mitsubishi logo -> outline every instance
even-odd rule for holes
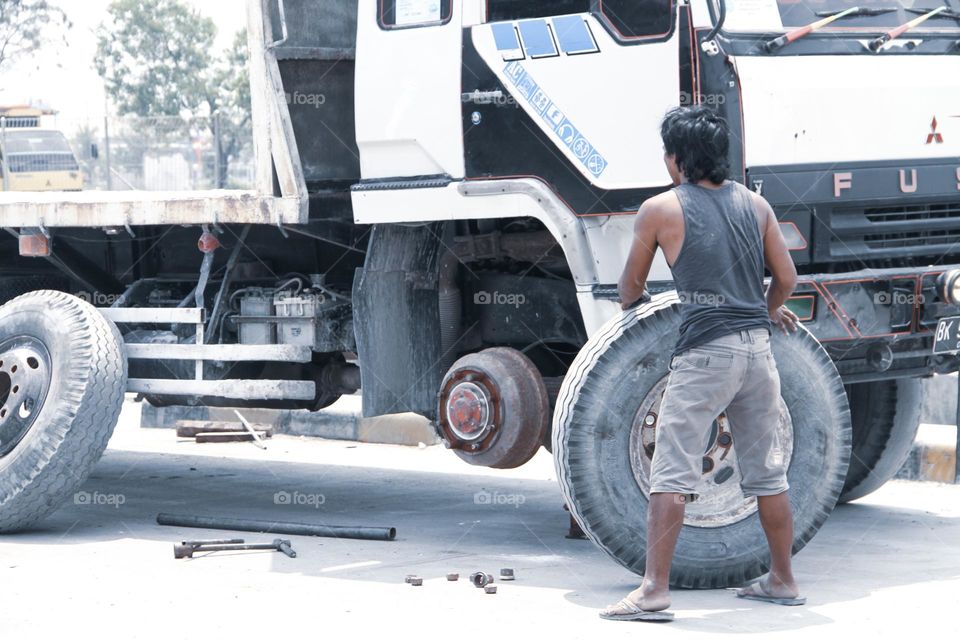
[[[943,138],[942,134],[937,131],[938,124],[935,116],[934,115],[931,125],[931,131],[927,137],[926,144],[936,143],[939,144],[943,143]]]

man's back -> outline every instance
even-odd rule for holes
[[[680,338],[676,346],[676,353],[704,344],[722,336],[757,328],[771,328],[764,288],[764,243],[757,211],[752,194],[739,183],[728,181],[715,189],[690,183],[679,184],[673,191],[681,206],[684,230],[682,243],[671,267],[682,304]]]

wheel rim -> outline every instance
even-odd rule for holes
[[[43,405],[50,386],[52,370],[48,350],[38,339],[28,336],[16,336],[0,343],[0,458],[7,456],[15,449],[34,425]]]
[[[722,527],[743,520],[757,511],[756,497],[745,498],[740,487],[741,475],[736,460],[736,452],[731,433],[731,425],[725,414],[721,414],[711,427],[710,441],[703,457],[703,474],[696,488],[698,499],[686,505],[684,524],[703,528]],[[649,498],[649,480],[655,435],[659,420],[660,409],[668,377],[663,377],[650,391],[642,401],[631,426],[630,447],[630,461],[634,477],[644,495]],[[789,411],[781,397],[778,431],[785,466],[789,468],[793,450],[793,426]]]

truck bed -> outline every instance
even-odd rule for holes
[[[306,208],[299,197],[265,197],[253,191],[210,190],[178,192],[134,191],[40,192],[0,192],[0,227],[100,227],[184,224],[300,224],[306,222]]]

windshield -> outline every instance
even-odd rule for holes
[[[822,18],[827,14],[837,12],[854,7],[871,10],[894,9],[877,15],[865,15],[846,17],[830,25],[827,30],[866,29],[882,31],[891,29],[918,17],[927,9],[931,10],[946,5],[951,11],[960,12],[960,0],[726,0],[727,16],[724,29],[730,31],[781,31],[804,26]],[[960,20],[937,17],[920,26],[918,30],[960,30]]]
[[[57,131],[27,130],[6,130],[5,135],[4,146],[8,155],[24,153],[73,153],[64,135]]]

